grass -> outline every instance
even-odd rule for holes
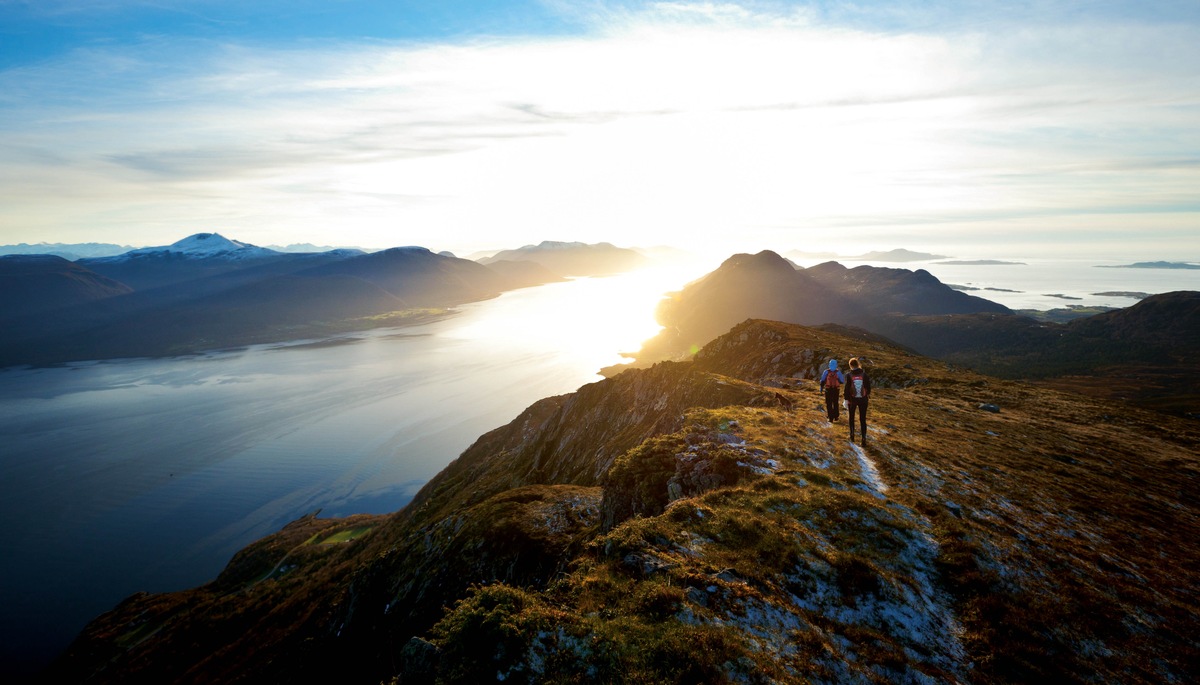
[[[314,543],[324,545],[344,543],[354,540],[366,534],[375,528],[373,526],[359,526],[355,527],[343,529],[324,537]]]

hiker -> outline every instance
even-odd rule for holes
[[[838,364],[835,359],[829,359],[828,368],[822,372],[819,382],[821,390],[824,394],[827,414],[830,421],[837,421],[839,417],[839,388],[844,382],[844,375],[837,370]]]
[[[861,429],[861,444],[865,447],[867,440],[867,430],[866,426],[868,402],[871,386],[870,380],[857,358],[850,358],[849,363],[850,369],[846,378],[844,395],[846,400],[849,414],[849,429],[850,441],[853,442],[855,434],[855,428],[854,424],[856,411],[858,412]]]

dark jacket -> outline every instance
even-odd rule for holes
[[[869,397],[871,386],[870,379],[862,368],[858,369],[852,369],[847,373],[845,386],[844,397],[848,400],[864,400]],[[861,380],[861,398],[857,393],[858,380]]]

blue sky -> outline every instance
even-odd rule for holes
[[[710,251],[921,249],[964,257],[1050,255],[1200,259],[1200,2],[459,2],[150,0],[0,0],[0,243],[89,241],[158,246],[203,230],[258,244],[419,245],[465,253],[555,239],[637,245],[673,244]]]

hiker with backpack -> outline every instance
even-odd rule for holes
[[[846,377],[844,396],[846,400],[849,414],[849,427],[850,441],[853,442],[855,434],[855,414],[858,413],[861,429],[861,444],[865,447],[867,439],[867,430],[866,426],[868,402],[871,386],[870,380],[857,358],[851,358],[849,362],[850,370]]]
[[[839,390],[844,381],[844,376],[837,368],[838,364],[835,359],[830,359],[827,369],[822,372],[819,382],[821,390],[824,394],[827,414],[830,421],[837,421],[839,417]]]

